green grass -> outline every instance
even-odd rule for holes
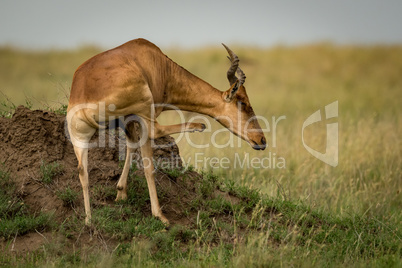
[[[31,231],[48,229],[52,226],[51,221],[51,215],[47,215],[42,213],[38,215],[31,215],[29,214],[26,206],[21,198],[17,194],[14,183],[9,173],[5,171],[5,167],[0,164],[0,237],[7,239],[13,238],[18,235],[23,235]]]
[[[55,162],[51,163],[47,163],[43,161],[42,161],[40,166],[41,180],[43,183],[47,184],[51,184],[56,176],[62,173],[63,172],[63,168],[59,163]]]
[[[189,209],[195,214],[195,223],[188,226],[176,225],[166,231],[162,222],[150,216],[144,216],[143,209],[149,199],[144,178],[137,177],[131,169],[128,200],[109,205],[97,206],[93,209],[93,221],[91,229],[101,237],[112,236],[120,242],[111,254],[98,251],[60,253],[60,249],[69,240],[62,240],[46,246],[44,251],[35,252],[35,263],[56,266],[73,265],[96,266],[102,265],[123,266],[202,266],[217,266],[274,265],[341,266],[357,265],[362,266],[396,266],[401,264],[402,244],[402,231],[394,221],[380,217],[354,213],[347,216],[338,216],[310,206],[301,201],[290,201],[283,198],[274,198],[261,194],[257,190],[238,185],[231,180],[219,178],[212,174],[204,172],[197,195]],[[49,228],[46,214],[33,218],[28,217],[22,218],[16,217],[11,221],[0,221],[0,230],[7,230],[2,236],[8,239],[36,228]],[[56,226],[52,226],[52,231],[63,235],[67,239],[73,240],[85,230],[83,220],[78,213]],[[3,255],[3,262],[11,265],[17,262],[32,264],[32,260],[16,259],[8,259]],[[59,195],[63,199],[70,201],[76,193],[70,189]],[[213,194],[217,189],[224,194],[228,194],[238,201],[232,202],[220,195]],[[9,182],[9,175],[2,172],[2,181]]]
[[[63,190],[56,193],[58,197],[62,200],[64,205],[67,206],[75,206],[78,199],[78,193],[69,187],[68,187]]]

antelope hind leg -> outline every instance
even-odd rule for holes
[[[79,177],[83,190],[84,204],[86,217],[85,222],[86,225],[90,225],[91,219],[91,214],[89,194],[88,164],[88,145],[91,138],[96,130],[85,122],[76,117],[72,117],[74,118],[68,124],[71,140],[73,144],[75,154],[78,161],[78,167]]]

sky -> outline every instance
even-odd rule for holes
[[[0,46],[11,45],[29,49],[72,48],[84,45],[96,45],[101,47],[110,48],[139,37],[145,38],[162,47],[176,47],[191,48],[224,43],[267,47],[280,44],[287,45],[296,45],[317,42],[332,42],[338,44],[402,44],[402,0],[334,0],[330,1],[322,0],[284,0],[278,1],[264,0],[237,0],[169,1],[143,1],[69,0],[0,0]]]

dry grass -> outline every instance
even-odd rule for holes
[[[221,174],[247,185],[259,188],[263,192],[273,195],[284,195],[288,198],[305,200],[316,206],[340,213],[348,213],[352,210],[386,216],[401,218],[399,211],[402,204],[401,191],[401,174],[402,158],[401,141],[402,131],[401,126],[402,74],[402,47],[338,47],[327,44],[320,44],[293,48],[279,47],[266,50],[241,48],[236,50],[241,60],[242,67],[247,75],[247,90],[256,113],[265,117],[272,123],[272,116],[278,117],[284,115],[286,119],[278,123],[276,148],[272,147],[272,125],[267,137],[271,145],[265,152],[254,151],[243,141],[241,148],[215,149],[217,148],[194,149],[184,141],[180,142],[181,152],[185,159],[194,158],[195,152],[204,153],[208,156],[229,157],[234,161],[236,151],[240,154],[249,153],[251,157],[266,157],[269,151],[286,159],[286,169],[263,169],[247,170],[239,169],[216,170]],[[301,139],[301,131],[304,120],[315,111],[336,100],[339,102],[339,166],[333,168],[317,160],[304,149]],[[224,76],[227,64],[219,48],[202,51],[186,52],[181,57],[179,52],[174,52],[172,57],[191,71],[224,90],[227,86]],[[305,130],[306,141],[311,147],[324,149],[326,133],[325,124],[321,123],[311,127],[310,131]],[[208,134],[193,134],[193,140],[207,142],[211,140]],[[227,141],[229,134],[221,136],[221,145]]]
[[[233,163],[236,152],[240,155],[248,153],[251,158],[268,156],[269,151],[286,160],[286,169],[217,169],[217,173],[248,186],[259,188],[263,192],[274,196],[279,195],[285,198],[302,199],[315,206],[341,214],[353,211],[371,213],[401,220],[401,169],[402,165],[401,142],[402,58],[402,46],[350,47],[338,47],[327,43],[297,47],[275,47],[269,49],[233,47],[241,59],[241,65],[247,76],[246,87],[256,113],[265,117],[272,123],[272,116],[278,117],[283,115],[287,118],[278,123],[276,148],[272,147],[272,131],[266,135],[270,147],[265,151],[254,151],[243,141],[240,147],[219,149],[211,147],[203,149],[192,148],[184,139],[179,142],[182,156],[194,165],[195,153],[203,153],[205,157],[228,157]],[[43,107],[43,101],[51,106],[65,103],[74,70],[85,60],[99,52],[97,48],[85,48],[74,51],[50,51],[32,52],[20,51],[9,48],[0,48],[0,90],[16,104],[24,104],[27,96],[32,99],[34,107]],[[336,100],[339,100],[339,166],[333,168],[317,160],[304,149],[301,140],[301,131],[304,120],[315,111]],[[229,88],[225,76],[228,65],[224,49],[217,47],[191,51],[167,50],[166,54],[181,65],[222,90]],[[318,124],[308,131],[306,141],[312,147],[323,148],[326,133],[324,124]],[[211,143],[210,133],[190,134],[191,139],[200,143]],[[231,135],[227,132],[217,136],[218,141],[223,145]],[[175,121],[171,113],[161,118],[163,124]],[[214,130],[221,127],[211,122]]]

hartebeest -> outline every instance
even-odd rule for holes
[[[153,172],[154,168],[152,160],[153,155],[150,140],[175,133],[184,132],[203,131],[206,125],[199,123],[188,123],[166,126],[159,125],[155,118],[162,112],[173,106],[179,109],[204,114],[214,118],[233,133],[248,142],[254,149],[263,150],[266,146],[265,138],[251,106],[244,85],[246,77],[240,68],[238,56],[225,45],[231,64],[227,76],[231,87],[226,91],[222,92],[186,70],[171,60],[155,44],[143,39],[135,39],[115,48],[96,55],[82,64],[74,74],[67,114],[67,120],[68,128],[78,162],[79,178],[83,188],[84,202],[86,215],[85,224],[90,224],[91,215],[88,188],[88,173],[87,169],[88,157],[88,144],[96,129],[102,127],[109,118],[126,117],[133,115],[138,116],[142,122],[141,139],[145,139],[141,147],[141,153],[144,164],[144,170],[150,195],[152,214],[167,224],[169,223],[161,210],[157,196]],[[131,146],[127,146],[127,154],[122,174],[117,184],[117,200],[123,200],[127,198],[127,178],[130,165],[130,155],[134,150]],[[126,127],[127,142],[136,142],[136,135],[133,127],[134,123],[130,122]],[[113,107],[100,114],[100,103],[105,107]]]

